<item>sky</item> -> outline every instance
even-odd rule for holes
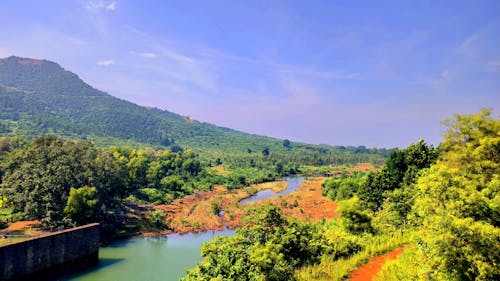
[[[48,0],[44,1],[2,0],[0,4],[0,59],[11,55],[51,60],[80,76],[87,83],[114,96],[142,105],[161,108],[198,120],[251,133],[317,144],[344,145],[364,145],[368,147],[404,147],[422,138],[430,143],[438,144],[445,129],[440,122],[457,114],[477,113],[483,107],[491,108],[497,118],[500,107],[500,1],[375,1],[371,0],[361,1],[166,1]]]

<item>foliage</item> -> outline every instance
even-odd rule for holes
[[[160,229],[164,227],[165,227],[165,213],[163,210],[159,209],[158,210],[154,210],[148,213],[148,221],[151,227],[152,227]]]
[[[320,237],[315,226],[286,221],[277,207],[266,206],[252,210],[248,219],[256,223],[251,226],[246,226],[238,229],[235,235],[228,237],[217,237],[212,241],[203,245],[200,253],[206,258],[198,266],[188,272],[188,275],[182,280],[293,280],[293,269],[307,262],[318,258],[324,250],[319,239]]]
[[[423,169],[415,183],[403,190],[404,195],[395,193],[387,198],[393,202],[383,202],[394,209],[410,209],[407,217],[417,232],[414,246],[396,260],[385,265],[380,273],[379,280],[498,280],[500,276],[500,230],[499,226],[500,178],[500,121],[491,117],[489,110],[482,110],[480,114],[470,115],[457,115],[445,123],[449,128],[441,145],[442,153],[440,159],[428,169]],[[384,217],[388,213],[382,212],[377,216]],[[397,198],[406,198],[398,201]]]
[[[412,243],[397,260],[385,264],[377,280],[498,280],[500,276],[500,230],[499,226],[500,186],[500,121],[491,117],[489,110],[484,110],[478,115],[459,115],[445,122],[449,127],[439,151],[427,145],[421,141],[391,155],[380,172],[368,174],[360,178],[332,178],[325,182],[324,194],[333,198],[343,199],[352,196],[348,201],[340,202],[341,224],[343,231],[350,231],[349,237],[362,236],[361,250],[351,253],[347,257],[324,256],[319,264],[312,264],[297,271],[295,277],[304,280],[343,280],[354,269],[375,255],[381,254],[404,243]],[[404,239],[392,240],[402,233],[411,233]],[[376,245],[369,242],[377,240]]]
[[[494,280],[500,278],[500,239],[499,218],[500,184],[500,121],[492,118],[488,110],[484,110],[478,115],[458,115],[453,119],[446,122],[449,128],[442,145],[445,152],[440,160],[421,176],[416,186],[417,196],[412,211],[416,223],[421,226],[421,238],[419,245],[429,258],[426,260],[431,269],[428,274],[433,278],[451,280]]]
[[[398,190],[400,196],[407,194],[399,191],[414,184],[419,175],[420,171],[428,167],[435,162],[438,156],[438,150],[431,145],[427,145],[423,140],[419,140],[418,142],[409,146],[405,149],[399,149],[394,151],[388,158],[384,167],[379,172],[369,172],[364,175],[357,173],[349,177],[332,178],[324,182],[323,194],[337,201],[347,199],[356,195],[366,207],[373,211],[377,211],[388,197],[397,198],[391,195],[393,191]],[[405,210],[400,208],[401,216],[405,218],[409,208]],[[405,198],[399,198],[397,199],[406,200]]]
[[[96,216],[105,221],[116,221],[116,214],[120,213],[120,201],[124,194],[123,170],[121,165],[108,153],[97,149],[88,143],[83,141],[72,142],[49,136],[36,139],[27,147],[13,152],[7,156],[4,165],[5,174],[2,179],[2,186],[6,190],[9,201],[16,211],[24,212],[28,218],[42,220],[46,226],[53,227],[62,224],[65,220],[65,215],[63,211],[67,204],[71,188],[78,188],[89,186],[97,188],[98,211]],[[78,197],[81,193],[75,192],[71,204],[79,201]],[[75,210],[70,209],[69,214],[73,214]],[[81,192],[87,192],[83,188]]]
[[[94,187],[89,187],[85,186],[80,188],[71,188],[70,191],[66,206],[64,208],[64,213],[68,214],[69,217],[78,224],[85,224],[95,220],[95,209],[97,205],[98,201],[97,196],[97,189]]]
[[[365,212],[363,210],[359,201],[358,197],[353,197],[352,199],[341,202],[338,211],[341,216],[341,220],[345,229],[349,232],[356,234],[360,234],[365,232],[370,233],[374,232],[373,228],[371,224],[372,218]]]
[[[351,198],[358,192],[362,183],[363,177],[363,173],[356,173],[349,177],[334,178],[334,177],[328,179],[323,183],[323,187],[322,191],[323,195],[328,197],[336,201],[339,201]]]

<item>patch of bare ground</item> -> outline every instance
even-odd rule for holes
[[[222,166],[220,165],[216,166],[210,167],[220,175],[226,175],[230,173],[229,171]]]
[[[302,221],[318,222],[324,219],[338,218],[339,216],[336,211],[337,207],[337,204],[329,199],[323,196],[321,192],[322,185],[321,185],[325,178],[321,177],[319,178],[307,179],[304,181],[299,189],[287,195],[270,198],[254,204],[271,204],[280,207],[285,217],[290,219],[295,218]]]
[[[321,185],[325,178],[306,179],[299,189],[287,195],[276,197],[245,205],[238,204],[240,201],[264,189],[271,189],[275,192],[280,192],[286,189],[287,185],[286,181],[278,181],[259,184],[240,189],[229,190],[221,186],[216,186],[213,191],[200,192],[175,200],[170,204],[153,207],[165,211],[167,224],[172,232],[180,233],[195,232],[210,230],[222,230],[225,222],[227,227],[231,229],[243,226],[242,218],[246,215],[248,208],[258,205],[267,204],[272,204],[281,208],[285,217],[314,222],[335,217],[338,217],[336,203],[322,196],[321,191]]]
[[[282,181],[273,182],[254,185],[241,189],[229,190],[222,186],[216,186],[212,191],[200,192],[183,197],[185,198],[174,200],[171,204],[155,206],[155,209],[160,209],[166,212],[166,223],[172,231],[178,233],[197,232],[209,230],[222,230],[224,226],[224,222],[220,216],[220,211],[224,210],[224,218],[227,223],[227,228],[234,228],[242,225],[240,220],[241,216],[245,214],[245,210],[240,210],[239,201],[250,196],[256,192],[266,189],[272,189],[276,192],[283,191],[286,187],[286,182]]]
[[[24,240],[34,237],[41,236],[51,232],[46,231],[41,228],[41,222],[34,220],[29,221],[20,221],[9,224],[7,228],[0,230],[0,245],[3,245]]]
[[[397,249],[384,254],[384,255],[379,256],[372,259],[366,264],[360,267],[356,270],[352,272],[349,278],[350,281],[371,281],[379,272],[386,261],[396,259],[399,255],[403,253],[404,249],[403,247]]]

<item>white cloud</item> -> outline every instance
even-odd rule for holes
[[[171,59],[179,63],[193,63],[195,60],[192,58],[179,53],[174,51],[165,49],[164,52],[165,55]]]
[[[461,43],[457,48],[456,50],[458,54],[464,55],[466,56],[470,56],[474,55],[477,51],[477,49],[479,42],[481,38],[481,34],[480,33],[476,33],[464,39]]]
[[[107,66],[105,67],[113,65],[116,63],[112,60],[101,60],[97,62],[97,65],[103,66]]]
[[[150,52],[139,52],[131,51],[130,53],[137,56],[145,58],[154,58],[158,57],[158,54]]]
[[[85,3],[85,8],[90,11],[97,11],[102,10],[111,11],[115,11],[117,7],[117,2],[115,1],[89,1]]]
[[[106,6],[106,10],[112,11],[116,10],[116,5],[118,4],[114,1],[112,2]]]

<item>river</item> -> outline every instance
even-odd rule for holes
[[[191,268],[201,261],[200,250],[202,243],[209,241],[216,236],[229,236],[234,234],[235,230],[226,229],[222,231],[208,231],[200,233],[172,234],[161,237],[136,237],[115,242],[99,249],[99,265],[85,271],[56,279],[53,281],[111,281],[115,280],[124,281],[155,281],[176,280],[185,275],[187,269]],[[288,185],[284,191],[276,193],[270,190],[263,190],[239,203],[244,204],[290,193],[299,188],[305,178],[286,178]]]

